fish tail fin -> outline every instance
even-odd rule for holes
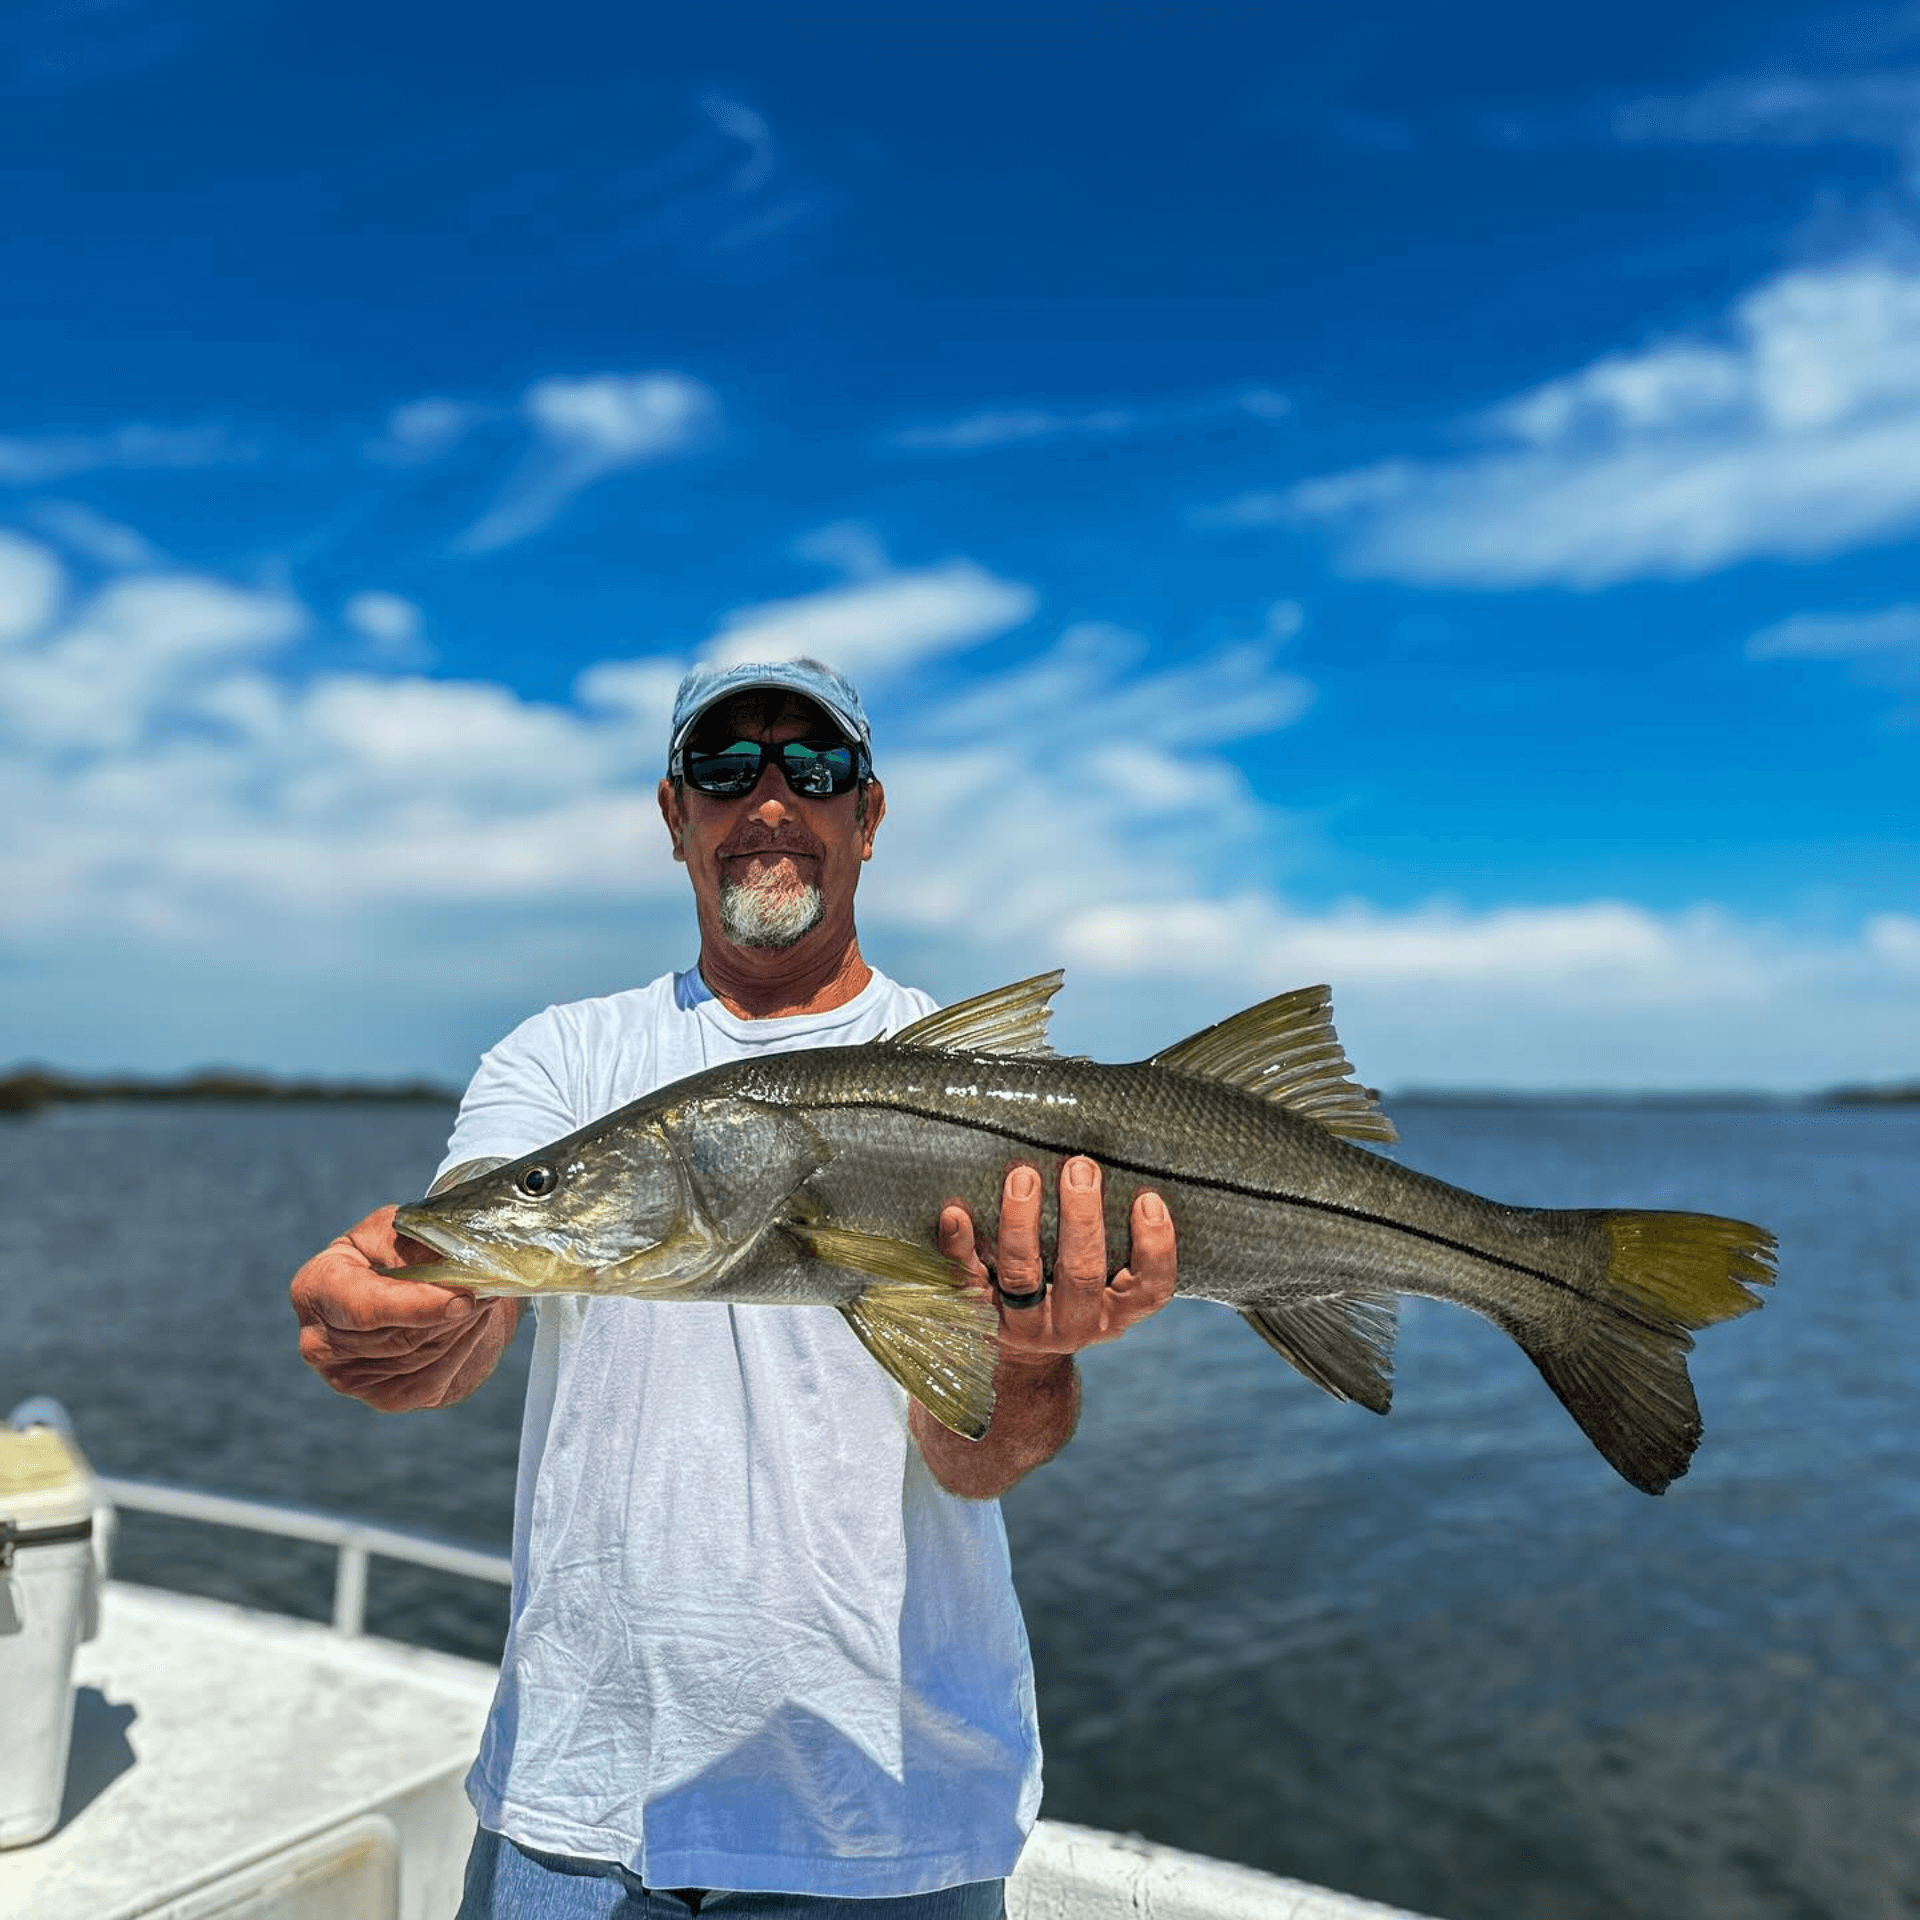
[[[1529,1329],[1513,1330],[1542,1376],[1604,1457],[1634,1486],[1656,1495],[1687,1470],[1703,1429],[1686,1364],[1694,1330],[1747,1312],[1761,1303],[1755,1290],[1774,1279],[1775,1239],[1769,1232],[1744,1222],[1708,1215],[1668,1212],[1599,1212],[1579,1216],[1598,1233],[1604,1267],[1594,1313],[1582,1314],[1569,1339],[1565,1323],[1556,1323],[1551,1346]]]

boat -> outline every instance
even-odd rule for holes
[[[57,1822],[43,1838],[0,1849],[0,1920],[451,1920],[475,1823],[462,1786],[491,1701],[495,1675],[491,1665],[370,1635],[364,1630],[368,1564],[378,1556],[504,1585],[511,1577],[505,1557],[304,1508],[113,1476],[93,1478],[94,1550],[99,1575],[97,1632],[74,1650],[72,1736]],[[1007,1887],[1009,1920],[1422,1920],[1399,1909],[1145,1840],[1041,1819]],[[107,1569],[112,1517],[120,1509],[331,1546],[335,1555],[332,1619],[324,1623],[113,1579]],[[43,1398],[16,1410],[11,1427],[45,1422],[72,1436],[63,1410]]]

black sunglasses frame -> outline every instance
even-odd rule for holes
[[[867,784],[872,777],[871,760],[865,748],[856,742],[836,741],[831,749],[807,741],[751,742],[735,741],[734,746],[755,745],[759,753],[750,779],[737,786],[714,787],[702,784],[691,772],[691,760],[738,756],[731,755],[699,754],[684,746],[671,756],[669,775],[711,798],[741,798],[755,791],[768,765],[777,765],[790,791],[798,797],[815,800],[833,798]],[[837,748],[852,753],[852,775],[845,785],[831,785],[823,792],[802,785],[799,777],[810,763],[788,760],[787,751],[795,746],[814,756],[810,764],[815,768],[824,764],[820,756]]]

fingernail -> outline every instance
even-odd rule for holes
[[[1091,1161],[1081,1158],[1069,1162],[1066,1169],[1066,1182],[1069,1187],[1080,1190],[1090,1189],[1097,1184],[1098,1176],[1097,1168]]]
[[[442,1313],[443,1321],[458,1320],[468,1316],[476,1310],[477,1302],[469,1296],[457,1295],[448,1301]]]
[[[1009,1198],[1019,1201],[1030,1200],[1038,1196],[1040,1189],[1039,1177],[1033,1168],[1022,1166],[1014,1169],[1007,1177],[1006,1192]]]
[[[1168,1218],[1167,1210],[1163,1202],[1157,1194],[1148,1193],[1141,1196],[1138,1203],[1138,1208],[1141,1219],[1150,1224],[1161,1224]]]

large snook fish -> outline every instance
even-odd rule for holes
[[[479,1174],[399,1212],[395,1225],[445,1258],[396,1271],[489,1294],[608,1293],[651,1299],[833,1305],[878,1362],[949,1428],[977,1438],[991,1419],[997,1311],[932,1245],[940,1206],[957,1197],[990,1219],[1009,1164],[1036,1164],[1051,1196],[1059,1163],[1083,1152],[1103,1165],[1109,1245],[1123,1248],[1132,1196],[1145,1187],[1161,1193],[1178,1229],[1179,1291],[1234,1307],[1285,1359],[1332,1394],[1387,1411],[1397,1294],[1429,1296],[1469,1307],[1512,1335],[1607,1460],[1633,1485],[1655,1494],[1686,1470],[1702,1429],[1685,1362],[1693,1329],[1749,1311],[1773,1275],[1774,1237],[1740,1221],[1684,1212],[1558,1211],[1505,1207],[1421,1175],[1349,1142],[1396,1137],[1368,1091],[1355,1083],[1332,1027],[1327,989],[1313,987],[1263,1003],[1132,1065],[1055,1057],[1044,1038],[1058,971],[943,1009],[884,1041],[734,1061],[672,1084],[537,1152]]]

